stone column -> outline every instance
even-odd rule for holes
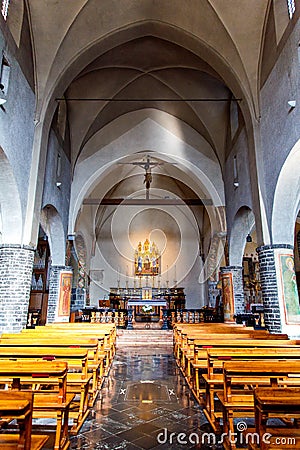
[[[224,313],[224,322],[232,323],[235,322],[234,317],[235,314],[241,314],[245,312],[245,307],[243,286],[242,267],[240,266],[228,266],[219,268],[221,272],[222,288],[222,293]]]
[[[275,244],[258,247],[257,252],[259,257],[261,286],[264,309],[265,323],[270,332],[277,333],[283,332],[292,335],[299,335],[300,315],[300,310],[296,279],[294,268],[294,261],[293,246],[288,244]]]
[[[72,272],[72,268],[68,266],[52,266],[51,267],[49,283],[48,309],[47,314],[47,323],[55,322],[58,318],[58,306],[60,291],[60,276],[61,272],[66,272],[64,271]]]
[[[297,234],[297,240],[296,238],[297,242],[297,246],[298,256],[300,259],[300,230]]]
[[[23,246],[15,244],[0,244],[0,332],[17,332],[26,327],[28,311],[33,267],[34,253],[34,248],[27,246]]]

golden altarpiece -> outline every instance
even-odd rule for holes
[[[133,287],[129,287],[129,283],[127,280],[124,287],[120,287],[120,280],[117,280],[117,287],[110,289],[110,307],[114,309],[123,309],[128,310],[130,307],[133,311],[133,317],[136,322],[143,321],[157,321],[162,320],[163,309],[185,309],[185,297],[183,288],[175,287],[169,288],[169,281],[165,281],[165,286],[161,286],[161,254],[156,244],[146,239],[143,244],[139,242],[134,254],[134,272]]]

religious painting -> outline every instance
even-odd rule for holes
[[[222,279],[222,290],[223,304],[224,318],[224,322],[234,322],[234,296],[233,289],[232,274],[230,273],[224,273],[221,275]]]
[[[60,275],[60,284],[59,295],[58,312],[58,316],[69,316],[70,314],[71,293],[72,285],[72,273],[70,272],[61,272]]]
[[[295,324],[300,324],[300,308],[296,277],[294,266],[294,260],[292,255],[288,254],[279,254],[279,264],[280,276],[281,290],[282,300],[284,311],[285,320],[286,324],[290,325]]]
[[[147,238],[144,243],[139,242],[138,246],[135,252],[135,276],[144,276],[146,275],[155,276],[161,273],[161,256],[159,250],[154,242],[150,243],[150,242]]]

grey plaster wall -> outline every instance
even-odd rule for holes
[[[265,185],[267,218],[270,224],[275,189],[279,174],[284,163],[290,151],[299,138],[300,132],[300,100],[299,55],[299,38],[300,24],[299,21],[280,54],[276,63],[261,91],[261,119],[260,123],[264,179]],[[297,108],[291,109],[288,104],[288,100],[298,100]]]
[[[43,196],[42,207],[44,207],[49,204],[54,206],[61,217],[65,234],[67,234],[69,203],[70,197],[71,175],[71,169],[69,161],[61,147],[55,133],[51,130],[48,145],[46,168]],[[59,177],[57,177],[57,163],[58,153],[60,154],[61,160],[61,173]],[[56,184],[57,180],[61,182],[61,186],[57,188]]]
[[[35,96],[16,59],[6,43],[2,33],[0,31],[0,52],[4,54],[10,65],[10,73],[7,97],[7,101],[4,105],[4,110],[0,108],[0,144],[8,158],[12,167],[19,192],[23,217],[26,209],[32,154],[34,126]]]
[[[231,230],[233,225],[235,216],[238,210],[245,205],[252,209],[251,185],[250,180],[247,138],[245,128],[243,128],[240,133],[225,163],[224,176],[226,203],[226,217],[228,230]],[[237,179],[239,184],[238,188],[234,187],[234,158],[236,155],[237,169]]]

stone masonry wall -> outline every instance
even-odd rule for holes
[[[53,323],[56,319],[56,313],[58,302],[59,296],[59,292],[60,272],[68,270],[72,270],[72,268],[68,266],[51,266],[50,276],[49,283],[48,309],[47,316],[47,323]]]
[[[274,248],[283,248],[283,245],[267,245],[257,248],[257,251],[259,259],[262,296],[264,307],[264,317],[266,326],[269,331],[275,333],[281,333],[280,307],[279,304],[276,271],[274,253]],[[290,249],[290,246],[285,247]]]
[[[243,268],[238,266],[229,266],[228,269],[230,269],[232,273],[233,284],[234,292],[234,314],[240,314],[245,313],[245,302],[244,298],[243,279]]]
[[[241,266],[224,266],[226,267],[221,267],[221,273],[231,273],[232,275],[233,290],[234,304],[234,309],[233,314],[235,315],[237,314],[241,314],[245,312],[245,303],[244,298],[243,281],[242,270],[243,270]]]
[[[26,326],[27,320],[29,301],[33,266],[34,252],[33,248],[26,246],[3,244],[0,247],[0,332],[18,332]]]

